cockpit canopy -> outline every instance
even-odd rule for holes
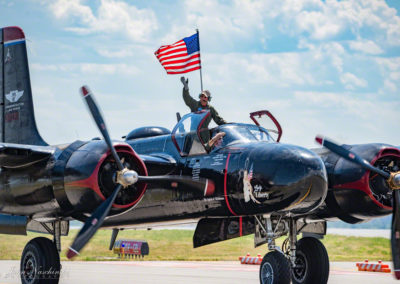
[[[208,125],[204,125],[209,120],[210,112],[206,110],[192,113],[184,115],[174,128],[172,132],[172,139],[175,145],[182,156],[190,156],[194,155],[205,154],[211,151],[215,151],[228,146],[239,143],[265,142],[270,143],[276,142],[275,141],[266,129],[257,125],[237,123],[230,123],[218,126],[208,130]],[[211,148],[207,147],[209,140],[220,132],[225,132],[225,135],[222,139],[215,147]]]
[[[266,129],[256,125],[235,123],[236,124],[230,124],[222,125],[212,130],[212,136],[219,132],[224,132],[227,134],[223,137],[223,141],[221,147],[239,143],[264,142],[275,142]]]

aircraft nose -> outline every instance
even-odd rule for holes
[[[260,146],[252,152],[248,164],[249,172],[252,179],[251,181],[253,196],[259,203],[273,206],[277,210],[289,209],[293,211],[301,212],[305,210],[310,210],[320,205],[325,198],[327,193],[327,176],[324,164],[318,155],[307,149],[297,146],[279,143],[272,145]]]

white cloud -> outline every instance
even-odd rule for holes
[[[100,5],[95,13],[88,5],[84,5],[80,0],[59,0],[50,6],[51,10],[56,18],[73,21],[73,25],[66,29],[80,34],[101,33],[105,33],[110,34],[115,33],[119,34],[123,33],[129,38],[135,41],[143,42],[148,40],[151,33],[158,28],[158,23],[155,15],[153,11],[149,9],[139,9],[134,6],[121,1],[113,0],[101,0]]]
[[[324,134],[342,143],[348,143],[350,144],[380,142],[398,145],[399,134],[392,135],[390,130],[396,128],[396,124],[398,120],[398,110],[400,106],[400,101],[389,101],[385,102],[381,101],[379,95],[373,94],[316,92],[295,92],[294,99],[288,101],[289,106],[284,107],[286,113],[293,108],[289,104],[297,106],[293,110],[291,117],[294,121],[288,120],[283,126],[288,136],[289,141],[296,142],[300,140],[302,144],[312,146],[311,140],[317,134]]]
[[[390,79],[398,81],[400,81],[400,72],[392,72],[389,77],[390,77]]]
[[[400,57],[382,58],[379,57],[374,60],[380,65],[382,73],[387,71],[391,72],[396,71],[400,71]]]
[[[381,93],[384,94],[387,92],[389,92],[393,93],[397,91],[397,87],[395,83],[390,80],[386,79],[384,81],[383,88],[381,89]]]
[[[357,39],[364,30],[368,30],[367,36],[376,36],[390,45],[400,45],[400,19],[397,15],[395,9],[391,8],[382,0],[365,0],[343,1],[329,0],[324,2],[317,0],[286,0],[282,6],[283,7],[280,11],[276,13],[276,17],[283,17],[283,21],[282,32],[286,30],[291,33],[299,35],[304,32],[308,33],[312,39],[321,40],[331,39],[344,33],[352,33]]]
[[[96,20],[89,6],[84,6],[86,5],[81,4],[82,0],[59,0],[50,6],[51,10],[56,18],[63,19],[67,19],[70,17],[79,17],[83,24],[89,24]]]
[[[350,49],[357,51],[360,51],[366,54],[378,55],[383,53],[383,51],[379,46],[378,44],[370,40],[358,40],[356,41],[351,41],[349,44]]]
[[[341,44],[336,42],[327,42],[329,43],[324,43],[318,46],[317,50],[315,50],[315,55],[314,55],[316,58],[321,57],[326,58],[339,73],[343,73],[343,57],[345,54],[345,50]]]
[[[232,2],[228,2],[223,4],[217,1],[207,0],[190,0],[185,2],[185,12],[188,13],[187,20],[188,24],[197,24],[208,30],[215,30],[222,31],[228,34],[235,34],[245,36],[248,31],[255,30],[262,30],[265,28],[263,22],[264,15],[259,12],[264,9],[264,5],[262,1],[241,1],[237,0]]]
[[[44,64],[34,63],[36,64],[31,64],[31,66],[32,70],[43,71],[56,71],[60,69],[56,66],[58,65],[50,64]]]
[[[129,57],[133,55],[133,51],[132,48],[120,49],[120,48],[116,50],[114,48],[113,50],[101,48],[97,48],[97,50],[98,54],[104,57],[111,58],[124,58]]]
[[[368,84],[367,81],[361,78],[359,78],[353,74],[351,73],[345,73],[341,75],[340,79],[342,83],[343,84],[344,84],[346,89],[353,90],[357,87],[367,87]]]
[[[41,71],[53,71],[70,72],[75,74],[77,73],[89,75],[136,75],[141,71],[137,67],[125,64],[106,64],[84,63],[78,63],[76,64],[61,64],[57,65],[49,64],[51,65],[39,64],[32,64],[32,70]]]
[[[317,80],[313,68],[310,54],[286,53],[265,54],[261,53],[245,54],[247,53],[232,53],[223,55],[217,54],[207,54],[205,61],[210,63],[207,64],[208,72],[215,74],[214,78],[209,78],[212,84],[226,84],[227,81],[242,82],[248,84],[259,84],[277,87],[285,87],[299,85],[319,85],[324,83]]]
[[[365,87],[369,84],[363,79],[362,70],[358,71],[362,74],[346,72],[345,63],[352,65],[354,58],[346,52],[342,45],[334,42],[317,45],[310,45],[308,51],[300,52],[260,53],[242,53],[212,54],[208,53],[203,56],[203,61],[207,63],[206,70],[214,75],[205,77],[212,84],[226,84],[225,81],[239,82],[264,85],[269,87],[290,88],[301,86],[308,88],[315,86],[341,86],[340,83],[345,84],[348,88]],[[362,62],[368,62],[369,58],[361,58]]]
[[[392,93],[399,95],[396,93],[400,88],[400,57],[393,57],[391,58],[375,58],[375,62],[377,63],[379,67],[380,75],[384,78],[383,85],[379,90],[379,93],[383,95],[394,94]]]
[[[358,117],[364,120],[365,123],[371,123],[370,118],[374,117],[374,124],[378,121],[380,122],[396,120],[398,116],[398,109],[400,106],[400,102],[383,102],[379,100],[379,96],[372,94],[337,93],[311,92],[302,92],[295,92],[294,96],[296,100],[301,101],[304,106],[308,105],[314,107],[315,110],[319,109],[322,112],[326,112],[327,110],[338,109],[342,110],[347,115],[351,115],[355,118]]]

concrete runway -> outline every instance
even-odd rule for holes
[[[258,272],[258,265],[241,265],[239,261],[235,262],[226,261],[212,262],[188,262],[166,261],[117,261],[95,262],[75,262],[62,262],[62,270],[60,284],[79,283],[86,283],[90,284],[99,283],[175,283],[202,283],[206,284],[217,283],[219,284],[224,283],[259,283]],[[353,284],[375,284],[400,283],[400,281],[395,281],[391,273],[358,272],[354,262],[330,262],[330,274],[328,283],[333,284],[342,284],[346,283]],[[0,261],[0,283],[20,283],[19,274],[19,261]]]

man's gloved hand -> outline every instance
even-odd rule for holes
[[[208,143],[211,148],[217,141],[218,143],[218,140],[222,138],[227,134],[224,132],[220,132],[218,133],[211,139],[210,139]]]
[[[187,90],[189,90],[188,83],[188,77],[186,80],[184,76],[182,76],[181,79],[182,84],[184,85],[184,89]]]

